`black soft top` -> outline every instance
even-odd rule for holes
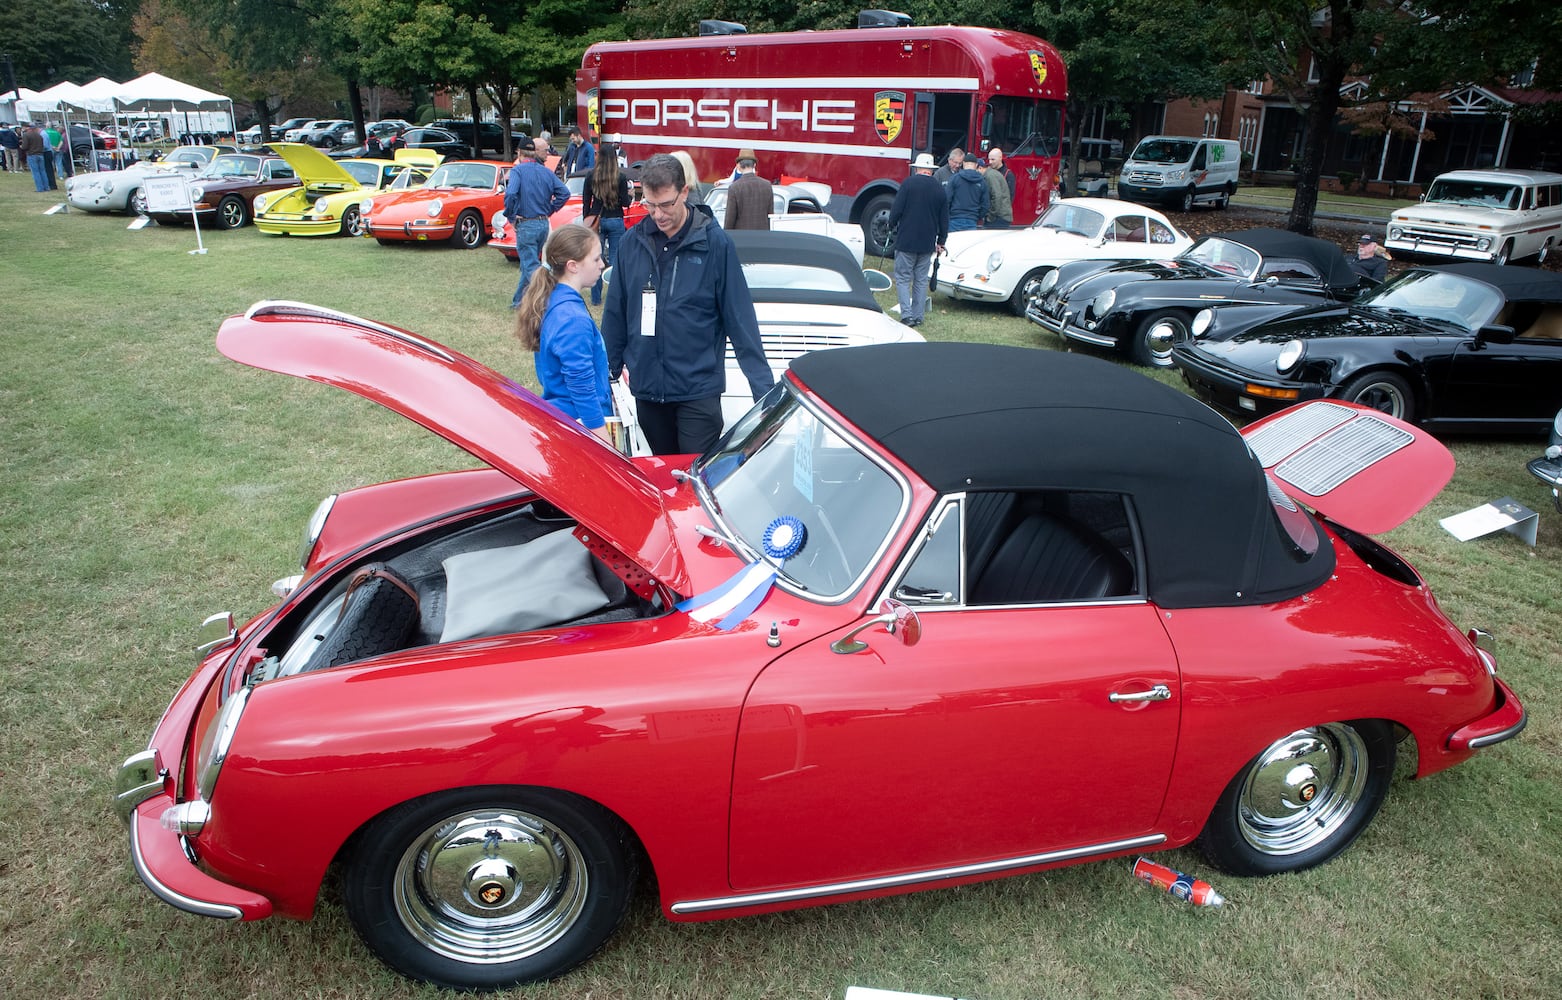
[[[796,379],[940,492],[1064,490],[1120,493],[1129,497],[1142,529],[1150,598],[1165,607],[1217,606],[1268,602],[1308,591],[1333,569],[1332,551],[1324,541],[1317,558],[1300,563],[1284,553],[1262,470],[1235,427],[1204,404],[1155,380],[1103,360],[1075,354],[982,344],[931,343],[886,345],[813,352],[793,360],[791,370]]]
[[[727,233],[736,248],[740,262],[744,265],[771,263],[838,272],[845,284],[845,289],[795,288],[749,284],[754,302],[811,303],[838,305],[883,312],[868,286],[861,267],[845,244],[835,238],[814,233],[759,230],[734,230]]]
[[[1427,269],[1455,274],[1483,282],[1499,290],[1509,302],[1523,301],[1527,302],[1562,303],[1562,274],[1534,268],[1471,262],[1432,267]]]
[[[1360,283],[1362,277],[1350,265],[1344,251],[1332,242],[1275,228],[1255,228],[1238,232],[1218,234],[1212,238],[1224,239],[1250,247],[1265,258],[1291,258],[1305,261],[1317,270],[1327,285],[1338,288],[1350,288]]]

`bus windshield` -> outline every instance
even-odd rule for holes
[[[1062,106],[1059,102],[1004,96],[996,96],[988,101],[987,108],[991,118],[990,127],[983,137],[993,146],[1003,150],[1010,156],[1026,155],[1048,157],[1056,156],[1061,148]]]

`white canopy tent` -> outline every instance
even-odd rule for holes
[[[13,124],[30,119],[25,104],[39,97],[39,92],[23,87],[15,91],[7,91],[0,95],[0,123]]]
[[[216,112],[226,110],[226,128],[217,129],[204,127],[194,131],[209,132],[232,132],[234,120],[233,104],[230,98],[151,72],[121,85],[114,96],[119,112],[146,113],[185,113],[186,131],[192,131],[188,126],[189,112]]]

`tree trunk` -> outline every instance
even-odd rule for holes
[[[368,139],[361,89],[358,79],[347,79],[347,84],[350,109],[355,131],[360,143],[366,143]]]
[[[479,133],[477,124],[480,119],[479,110],[479,86],[474,80],[467,83],[467,94],[469,99],[470,115],[472,123],[471,137],[472,141],[472,156],[476,159],[482,159],[481,137]]]
[[[1335,119],[1341,104],[1340,88],[1350,67],[1342,51],[1343,46],[1334,44],[1331,39],[1315,48],[1313,54],[1319,77],[1312,89],[1312,97],[1306,118],[1306,133],[1294,200],[1287,223],[1288,230],[1306,235],[1314,235],[1314,221],[1321,174],[1333,134]],[[1355,33],[1350,3],[1331,3],[1330,8],[1332,30],[1338,39],[1351,39]]]
[[[267,97],[260,97],[253,100],[253,105],[260,120],[262,145],[273,141],[273,135],[271,129],[274,112]]]

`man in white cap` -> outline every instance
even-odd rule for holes
[[[911,327],[920,326],[924,319],[928,293],[929,273],[935,254],[942,253],[949,229],[949,209],[942,185],[932,177],[935,164],[930,153],[920,153],[913,162],[911,175],[898,191],[888,218],[889,229],[894,233],[895,266],[894,271],[902,322]]]

